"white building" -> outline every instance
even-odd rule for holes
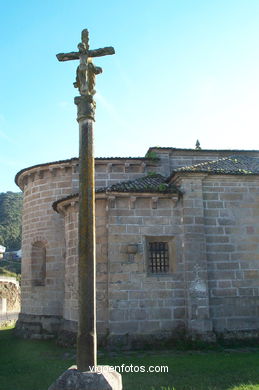
[[[3,257],[4,252],[5,253],[6,248],[4,246],[0,245],[0,259],[4,258]]]

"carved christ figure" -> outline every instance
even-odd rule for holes
[[[83,43],[79,43],[78,47],[80,54],[80,63],[77,69],[76,76],[76,80],[73,87],[77,88],[82,96],[90,95],[93,96],[96,92],[94,88],[95,86],[95,78],[97,74],[102,73],[102,68],[94,66],[90,57],[88,57],[87,52],[86,45]]]
[[[87,29],[83,29],[81,39],[83,41],[78,44],[78,52],[62,53],[57,54],[58,61],[80,60],[80,63],[77,69],[76,77],[76,81],[74,83],[74,87],[79,89],[80,94],[83,96],[93,96],[95,93],[94,87],[95,85],[95,76],[100,73],[102,73],[102,68],[95,66],[92,62],[92,57],[98,57],[108,55],[115,54],[114,47],[106,47],[98,49],[92,50],[89,49],[89,34]]]

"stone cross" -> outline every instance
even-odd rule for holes
[[[97,366],[96,355],[96,278],[95,239],[95,191],[93,141],[93,125],[94,119],[95,103],[93,99],[95,83],[95,76],[103,71],[102,69],[93,65],[92,58],[116,53],[112,46],[94,50],[89,50],[89,37],[88,30],[84,29],[82,32],[82,37],[81,41],[78,45],[78,52],[63,53],[57,54],[58,61],[79,60],[80,62],[77,70],[75,86],[81,94],[74,99],[78,109],[77,119],[79,123],[80,140],[79,159],[79,205],[78,260],[79,302],[79,306],[78,310],[79,314],[77,341],[77,368],[81,371],[89,371],[89,367]]]
[[[94,50],[89,50],[89,33],[87,29],[82,30],[81,42],[78,45],[78,52],[60,53],[56,55],[59,61],[80,60],[80,63],[77,69],[76,81],[74,85],[80,92],[81,96],[94,95],[95,93],[94,87],[95,83],[95,75],[103,72],[101,67],[95,67],[92,63],[92,58],[102,56],[115,54],[114,47],[106,47]]]

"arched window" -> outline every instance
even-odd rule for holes
[[[45,284],[46,272],[46,248],[44,243],[40,241],[38,241],[32,244],[31,253],[31,262],[32,278],[32,282],[34,286],[44,286]]]

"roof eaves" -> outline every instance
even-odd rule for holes
[[[61,198],[57,200],[52,203],[52,207],[54,211],[58,212],[58,205],[63,202],[69,200],[70,200],[79,196],[79,193],[74,193],[72,194],[71,194],[63,198]]]
[[[18,179],[21,174],[25,172],[35,168],[46,167],[50,165],[62,164],[71,162],[76,161],[79,159],[76,157],[74,157],[69,159],[63,160],[61,160],[50,162],[39,164],[34,165],[29,167],[24,168],[17,173],[14,180],[17,185],[18,185]]]
[[[148,151],[146,152],[148,153],[154,150],[154,149],[159,150],[159,149],[163,150],[182,151],[191,151],[197,153],[202,152],[200,153],[207,152],[205,153],[212,152],[235,153],[235,152],[239,153],[248,152],[246,153],[254,152],[259,153],[259,150],[254,149],[250,150],[240,149],[202,149],[188,148],[184,148],[166,147],[155,146],[153,147],[149,147]]]
[[[174,185],[169,185],[165,182],[156,184],[158,185],[137,188],[137,187],[128,188],[122,187],[126,184],[130,183],[135,182],[140,179],[136,179],[135,181],[130,181],[122,182],[112,186],[108,187],[96,188],[96,194],[103,193],[107,195],[114,194],[130,193],[133,194],[173,194],[182,195],[182,193],[178,187]],[[78,197],[79,193],[74,193],[70,195],[53,202],[52,206],[55,211],[57,211],[58,205],[62,202]],[[160,175],[156,175],[158,176],[163,177]],[[122,186],[121,188],[118,186]],[[116,188],[117,185],[117,189]]]
[[[18,184],[18,179],[20,175],[29,170],[44,167],[48,167],[46,166],[53,165],[67,163],[75,161],[78,161],[79,159],[78,157],[74,157],[72,158],[63,160],[59,160],[51,162],[44,163],[38,164],[24,168],[18,172],[15,176],[14,180],[16,184],[17,186]],[[95,160],[99,161],[103,161],[108,160],[108,161],[113,160],[131,160],[150,161],[159,160],[159,158],[153,159],[155,158],[149,157],[95,157]]]

